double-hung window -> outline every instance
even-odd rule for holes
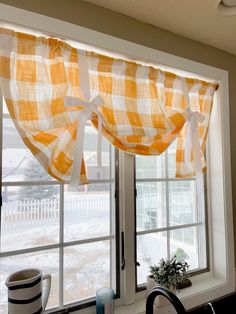
[[[51,178],[32,155],[22,141],[9,115],[4,102],[1,122],[2,146],[2,193],[0,270],[1,288],[0,313],[5,314],[7,310],[7,290],[5,286],[5,281],[8,275],[17,270],[27,268],[37,268],[52,275],[52,286],[47,309],[66,307],[83,303],[87,303],[93,299],[98,288],[110,285],[117,293],[116,262],[116,230],[115,183],[114,148],[104,139],[102,146],[102,155],[103,167],[101,171],[96,165],[96,154],[97,132],[89,124],[86,128],[86,132],[84,156],[91,185],[81,185],[78,192],[67,191],[67,186],[59,183]],[[1,97],[1,108],[3,99]]]

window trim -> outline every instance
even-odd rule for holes
[[[184,76],[184,72],[199,74],[202,78],[217,80],[220,84],[219,90],[222,107],[212,106],[217,109],[211,120],[210,129],[214,130],[214,122],[218,122],[217,128],[219,154],[220,158],[215,162],[211,146],[209,150],[209,159],[211,164],[207,176],[210,186],[208,186],[208,209],[213,208],[213,217],[208,217],[209,222],[210,250],[210,261],[211,271],[195,277],[193,287],[186,289],[180,296],[186,308],[196,306],[234,291],[235,287],[233,217],[231,179],[229,112],[229,92],[228,71],[190,60],[121,39],[53,18],[6,5],[0,3],[0,26],[9,28],[9,23],[31,29],[40,30],[46,34],[74,40],[108,51],[113,51],[116,55],[125,56],[133,60],[142,60],[150,64],[164,65],[165,69],[174,68]],[[127,171],[133,171],[129,168],[132,155],[127,155],[124,159],[124,152],[119,152],[121,169],[120,172],[119,195],[123,197],[120,201],[120,218],[126,217],[126,221],[121,220],[120,231],[126,225],[128,229],[126,251],[130,266],[134,261],[134,257],[129,251],[130,241],[134,235],[134,228],[128,224],[128,218],[133,218],[132,208],[133,204],[129,194],[131,190],[128,178]],[[117,314],[133,313],[142,312],[146,292],[141,292],[135,295],[135,288],[131,283],[135,276],[133,271],[129,272],[121,272],[121,299],[116,301],[116,305],[127,304],[133,304],[125,307],[121,306],[116,309]],[[89,309],[81,310],[78,314],[89,313],[95,313],[95,307]],[[219,238],[222,245],[221,252],[217,252]],[[212,131],[209,129],[209,143],[213,140]],[[217,225],[218,229],[213,226],[212,218]],[[124,182],[127,189],[121,186]],[[216,199],[210,198],[213,193]],[[223,262],[221,256],[225,256]],[[128,293],[124,297],[124,291]]]

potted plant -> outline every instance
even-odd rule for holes
[[[147,278],[147,292],[149,293],[151,289],[158,285],[165,287],[173,292],[180,291],[179,287],[181,283],[183,283],[188,276],[187,270],[188,272],[189,265],[186,261],[177,259],[175,254],[170,260],[161,258],[157,265],[150,266],[150,274]],[[164,297],[158,297],[155,303],[158,307],[162,306],[166,304]]]

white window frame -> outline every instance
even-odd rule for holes
[[[11,187],[18,186],[16,187],[39,186],[54,186],[58,187],[59,219],[58,223],[59,235],[58,243],[52,244],[47,244],[40,246],[36,246],[15,250],[0,252],[0,259],[6,257],[13,257],[24,254],[37,253],[49,251],[54,249],[58,249],[59,262],[58,269],[59,284],[58,307],[47,311],[49,312],[66,309],[69,307],[81,307],[81,305],[89,304],[94,302],[94,298],[85,299],[81,301],[64,304],[64,284],[63,280],[64,276],[64,248],[103,241],[110,241],[110,286],[116,289],[119,288],[119,279],[117,282],[116,274],[117,276],[116,267],[117,262],[116,259],[116,245],[118,245],[116,230],[116,209],[117,203],[115,199],[115,191],[118,180],[116,172],[117,172],[115,162],[115,148],[113,151],[111,144],[109,144],[109,178],[105,179],[92,179],[88,181],[94,185],[106,184],[109,185],[110,225],[110,234],[105,236],[94,237],[87,239],[64,241],[64,234],[65,209],[64,196],[66,189],[64,184],[56,180],[40,181],[35,180],[19,181],[1,181],[1,187]],[[3,113],[3,96],[0,89],[0,132],[3,128],[4,119],[11,119],[11,118],[9,113]],[[3,133],[0,142],[0,165],[1,171],[3,166],[2,153]],[[1,218],[0,220],[0,233],[1,231]]]
[[[45,34],[58,36],[65,39],[69,39],[104,50],[125,56],[131,59],[173,68],[177,71],[185,71],[204,78],[219,81],[220,87],[214,99],[219,99],[220,104],[216,101],[213,107],[208,139],[209,145],[207,150],[208,170],[207,176],[208,194],[208,216],[210,243],[209,247],[210,253],[210,272],[197,276],[193,280],[193,286],[184,290],[179,296],[187,309],[191,308],[235,291],[234,248],[233,220],[231,178],[229,112],[229,94],[228,71],[206,65],[140,45],[63,21],[6,5],[0,3],[0,26],[4,27],[9,26],[8,23],[31,29],[39,30]],[[120,168],[119,177],[120,213],[121,223],[119,229],[125,231],[125,250],[126,266],[125,271],[121,273],[121,298],[116,303],[116,314],[137,313],[143,313],[145,308],[145,292],[135,293],[134,231],[134,198],[129,196],[134,192],[133,175],[133,156],[119,151]],[[95,313],[95,306],[76,312],[80,314],[87,313]],[[214,157],[217,149],[217,158]],[[122,306],[123,303],[130,306]]]
[[[138,231],[136,226],[136,254],[138,253],[137,240],[138,236],[151,234],[154,235],[162,232],[166,232],[167,250],[167,257],[169,260],[170,256],[171,237],[170,235],[171,231],[180,230],[184,230],[192,227],[196,228],[197,239],[198,263],[198,267],[190,270],[192,275],[203,272],[207,271],[208,266],[207,249],[207,226],[206,211],[207,207],[205,195],[204,193],[204,207],[201,209],[197,207],[197,203],[195,199],[195,210],[194,214],[195,218],[195,221],[188,223],[174,224],[170,224],[170,200],[169,202],[170,194],[170,184],[178,182],[191,182],[196,183],[196,177],[188,178],[177,178],[169,175],[169,161],[168,150],[162,153],[164,155],[165,173],[163,177],[154,176],[150,178],[137,178],[137,172],[134,180],[135,182],[135,200],[136,204],[135,208],[136,212],[136,223],[137,221],[137,212],[138,214],[137,201],[138,199],[137,184],[142,183],[160,183],[164,184],[165,188],[165,205],[164,209],[166,217],[166,224],[160,227],[152,228],[145,229]],[[136,277],[136,291],[142,290],[145,286],[143,284],[139,285],[138,284],[137,274]],[[135,159],[134,166],[136,172],[137,168],[136,165],[137,163]],[[208,190],[205,187],[206,182],[204,182],[204,192]],[[136,265],[136,275],[138,271],[138,267]],[[137,258],[137,262],[141,262]],[[196,193],[195,195],[194,195],[196,200]],[[203,253],[201,256],[201,252]],[[147,161],[148,163],[148,156]]]

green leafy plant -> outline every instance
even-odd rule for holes
[[[188,262],[182,261],[177,261],[177,259],[175,255],[170,259],[171,260],[161,258],[158,264],[159,265],[150,266],[150,277],[158,284],[168,289],[172,289],[176,290],[176,288],[179,292],[178,286],[188,277],[188,273],[187,273],[189,266]]]

